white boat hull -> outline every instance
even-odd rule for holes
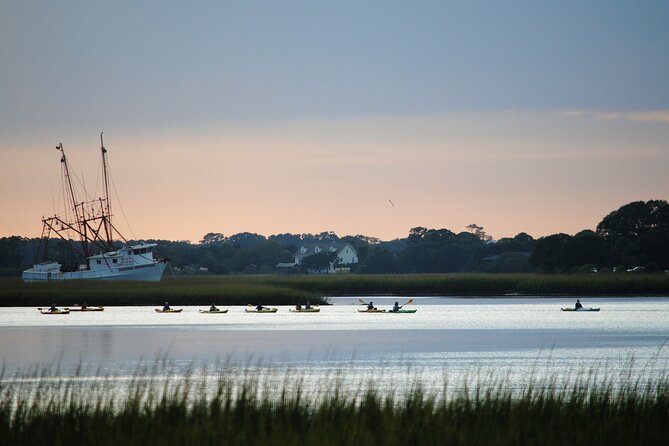
[[[135,266],[104,268],[66,272],[62,272],[58,270],[53,271],[36,271],[32,268],[23,272],[23,282],[30,282],[62,281],[69,280],[118,280],[139,281],[160,282],[167,263],[161,262]]]

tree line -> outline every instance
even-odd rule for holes
[[[316,234],[278,234],[267,237],[247,232],[226,236],[221,233],[208,233],[198,242],[159,240],[143,240],[158,244],[158,252],[169,261],[176,274],[274,274],[276,264],[294,262],[294,254],[302,245],[310,243],[349,242],[358,252],[359,262],[351,271],[366,274],[405,273],[488,272],[492,273],[543,272],[561,273],[569,272],[620,271],[661,271],[669,269],[669,205],[663,200],[630,202],[605,216],[594,231],[584,230],[572,236],[567,234],[555,234],[536,239],[523,232],[513,237],[493,241],[481,226],[473,224],[467,226],[465,231],[456,233],[448,229],[412,228],[406,237],[389,241],[362,235],[338,237],[333,231]],[[0,238],[0,275],[17,276],[33,263],[39,239],[14,236]],[[64,240],[52,240],[49,244],[48,258],[69,264],[76,259]],[[324,253],[322,259],[315,257],[304,263],[302,272],[312,268],[319,262],[329,262]]]

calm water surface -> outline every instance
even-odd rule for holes
[[[446,374],[453,381],[491,370],[518,382],[529,375],[567,375],[597,367],[609,374],[632,372],[640,378],[653,377],[669,368],[669,298],[581,298],[585,306],[601,307],[601,312],[561,312],[560,307],[573,306],[574,298],[417,298],[408,308],[419,309],[415,314],[360,314],[357,298],[331,298],[332,306],[323,306],[320,313],[296,314],[281,305],[277,314],[246,314],[243,307],[230,307],[228,314],[200,314],[197,307],[185,307],[181,314],[158,314],[150,307],[107,307],[104,312],[44,316],[33,308],[0,308],[0,359],[8,370],[25,370],[31,366],[60,364],[59,374],[67,375],[81,364],[85,373],[131,375],[139,366],[150,365],[158,358],[167,357],[177,369],[195,365],[214,370],[222,365],[241,368],[250,364],[257,368],[294,371],[305,379],[315,381],[336,373],[358,381],[370,379],[384,385],[403,377],[410,377],[428,384],[442,382]],[[397,297],[376,297],[372,299],[377,307],[389,308]]]

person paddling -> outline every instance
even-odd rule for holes
[[[299,304],[296,304],[295,309],[296,311],[300,311],[302,309],[301,304],[297,303]]]
[[[169,306],[168,302],[165,302],[163,307],[163,311],[167,311],[171,310],[170,306]]]
[[[256,310],[259,311],[261,311],[265,309],[262,305],[261,306],[260,304],[256,306]]]
[[[220,310],[213,304],[212,304],[209,311],[212,312],[216,312]]]
[[[393,312],[397,312],[402,308],[397,301],[394,304],[394,305],[392,309]]]
[[[577,299],[576,303],[575,304],[575,310],[579,310],[579,309],[583,308],[581,302],[580,304],[580,299]]]
[[[312,308],[309,301],[307,300],[305,305],[305,309],[310,309]]]
[[[54,313],[52,312],[57,312],[58,310],[58,308],[54,305],[56,304],[52,304],[52,305],[49,309],[48,311]]]
[[[370,301],[367,307],[367,310],[370,311],[376,310],[377,309],[373,306],[373,302],[371,301]]]

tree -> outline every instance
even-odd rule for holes
[[[627,237],[635,239],[650,230],[664,228],[669,228],[669,204],[663,200],[651,200],[647,202],[639,201],[629,203],[610,213],[599,223],[596,230],[598,234],[610,241],[614,241],[618,238],[623,237]]]
[[[305,271],[317,271],[322,272],[327,271],[330,267],[336,263],[337,256],[335,252],[331,252],[321,251],[321,252],[305,257],[302,261],[300,267]]]
[[[608,261],[610,254],[607,244],[604,239],[591,230],[585,230],[578,233],[570,239],[566,248],[565,259],[566,266],[571,268],[583,265],[594,265],[598,267],[604,266]]]
[[[478,238],[483,241],[486,242],[492,240],[492,236],[488,235],[485,231],[483,227],[472,223],[472,224],[466,226],[466,230],[467,229]]]
[[[219,243],[221,243],[225,241],[225,236],[221,233],[217,233],[211,232],[206,234],[200,242],[200,244],[205,245],[209,245]]]
[[[566,254],[567,246],[572,237],[563,233],[543,237],[537,240],[535,248],[528,261],[533,266],[547,272],[557,272],[565,270],[568,265]]]

